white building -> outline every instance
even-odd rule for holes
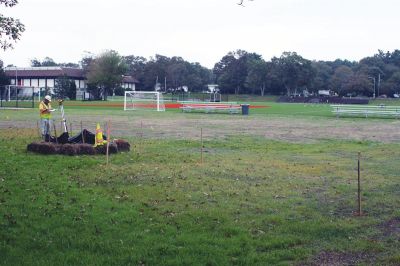
[[[10,78],[10,85],[14,85],[26,87],[33,87],[35,93],[41,90],[47,90],[53,93],[56,80],[60,78],[68,78],[74,81],[77,89],[76,96],[77,99],[82,99],[87,87],[87,78],[82,68],[78,68],[61,67],[57,66],[55,67],[30,67],[26,68],[10,67],[6,67],[5,70],[6,75]],[[122,87],[127,90],[135,90],[135,85],[138,81],[130,76],[124,76],[121,86]]]

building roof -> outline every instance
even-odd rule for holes
[[[27,68],[5,67],[5,73],[7,76],[12,78],[17,76],[19,78],[55,78],[63,76],[67,76],[71,78],[81,79],[85,79],[84,71],[80,68],[56,67],[31,67]]]
[[[64,76],[71,78],[78,79],[86,79],[86,76],[84,70],[80,68],[61,67],[57,66],[58,67],[29,67],[25,68],[11,67],[5,67],[5,73],[9,78],[13,78],[17,77],[19,79],[42,78],[53,78],[55,79]],[[138,83],[138,80],[131,76],[123,76],[122,83]]]
[[[123,76],[123,78],[122,82],[125,83],[138,83],[138,80],[131,76]]]

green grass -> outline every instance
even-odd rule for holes
[[[127,136],[133,150],[111,156],[111,163],[106,165],[105,156],[46,156],[26,152],[27,144],[37,139],[36,128],[1,128],[0,133],[0,265],[283,265],[313,262],[320,252],[341,252],[345,254],[371,254],[376,264],[398,264],[400,246],[398,230],[388,231],[387,222],[400,217],[400,190],[398,168],[400,145],[395,143],[327,139],[310,143],[293,143],[270,140],[261,137],[237,134],[216,139],[209,138],[204,141],[204,162],[200,163],[200,141],[194,138],[180,139],[166,137],[162,139]],[[333,119],[328,105],[316,106],[300,104],[279,104],[271,102],[254,103],[270,105],[266,109],[252,109],[250,115],[259,118],[297,118],[310,120]],[[179,111],[131,113],[105,106],[87,107],[66,105],[67,116],[112,117],[156,118],[181,117]],[[0,117],[3,121],[30,121],[38,116],[31,110],[1,110]],[[357,207],[357,152],[362,154],[362,191],[364,217],[354,216]],[[186,114],[198,118],[207,119],[208,114]],[[221,119],[232,119],[231,115],[214,115]]]

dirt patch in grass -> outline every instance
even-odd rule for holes
[[[351,253],[342,252],[322,251],[309,261],[304,263],[298,264],[302,266],[304,265],[319,266],[346,266],[363,264],[364,265],[374,265],[376,260],[375,256],[373,254],[365,252]]]
[[[153,115],[149,113],[142,116],[135,115],[129,116],[118,116],[106,117],[102,114],[84,115],[69,115],[68,122],[74,130],[79,130],[81,121],[84,128],[95,129],[96,122],[103,124],[110,119],[112,125],[111,134],[117,137],[142,136],[148,138],[200,139],[200,128],[203,128],[203,138],[208,139],[223,138],[227,136],[243,135],[252,136],[262,136],[268,139],[304,143],[311,143],[326,139],[368,141],[374,141],[386,143],[400,142],[400,121],[388,119],[363,119],[307,118],[283,117],[269,117],[258,115],[249,116],[233,115],[199,114],[169,113]],[[0,120],[0,128],[37,128],[37,116],[26,121]]]
[[[382,232],[384,237],[393,237],[399,240],[400,240],[400,217],[395,217],[383,223],[379,226]]]

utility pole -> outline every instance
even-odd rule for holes
[[[17,70],[17,66],[15,66],[15,78],[16,76],[15,81],[15,85],[18,86],[18,79]]]

